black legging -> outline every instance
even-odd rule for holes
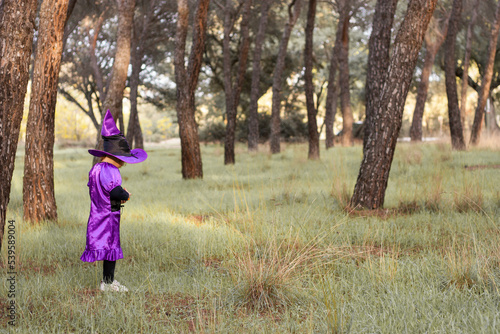
[[[115,269],[116,261],[110,261],[104,260],[103,263],[103,281],[108,284],[112,283],[114,279],[114,273]]]

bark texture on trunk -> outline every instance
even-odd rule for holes
[[[398,136],[401,126],[404,106],[411,82],[418,56],[429,21],[432,16],[437,0],[410,0],[406,14],[395,40],[393,55],[387,73],[373,120],[373,128],[367,139],[359,174],[351,201],[351,205],[355,208],[379,209],[383,206],[388,179]]]
[[[456,36],[459,29],[460,19],[462,8],[462,0],[454,0],[448,26],[448,32],[446,36],[445,43],[446,53],[444,58],[446,91],[448,102],[448,107],[449,123],[452,146],[454,150],[465,150],[465,143],[463,135],[463,130],[460,115],[460,111],[458,103],[458,97],[456,80],[455,76],[456,68],[455,54]]]
[[[34,222],[45,220],[57,220],[57,210],[54,189],[53,151],[55,110],[59,73],[62,55],[63,37],[69,0],[55,0],[53,1],[44,1],[40,9],[40,22],[38,44],[35,59],[29,110],[26,132],[25,162],[23,184],[23,198],[24,220]]]
[[[224,164],[234,164],[234,136],[236,116],[236,111],[234,105],[232,78],[232,66],[230,44],[231,38],[230,34],[233,27],[232,17],[233,15],[233,9],[232,0],[226,0],[226,3],[224,12],[224,28],[223,51],[223,68],[224,86],[226,109],[226,128],[225,141],[224,160]]]
[[[125,88],[130,60],[133,20],[135,4],[135,0],[116,0],[118,5],[118,20],[117,43],[115,56],[111,76],[108,87],[105,93],[106,96],[103,105],[101,124],[105,112],[109,109],[115,121],[118,121],[122,111],[122,107],[123,93]],[[102,150],[103,146],[103,142],[99,128],[96,149]],[[95,157],[94,164],[97,163],[99,158]],[[122,132],[125,130],[121,127]]]
[[[224,76],[224,91],[226,98],[226,118],[227,122],[226,127],[226,137],[224,143],[224,164],[234,164],[234,129],[236,126],[236,111],[234,107],[233,90],[233,81],[231,73],[232,66],[231,59],[231,30],[233,30],[233,24],[232,20],[233,12],[233,0],[226,0],[226,5],[224,8],[224,39],[222,42],[223,70]]]
[[[326,135],[325,142],[325,146],[327,150],[330,148],[334,147],[334,139],[335,135],[333,130],[338,101],[339,89],[339,83],[336,79],[335,73],[332,73],[332,66],[337,67],[338,63],[334,66],[331,61],[330,68],[329,79],[327,91],[327,100],[325,110],[325,131]]]
[[[475,145],[479,144],[484,114],[484,110],[486,105],[486,101],[489,95],[493,72],[498,36],[500,29],[500,3],[499,1],[495,15],[495,21],[491,31],[487,55],[488,55],[485,66],[485,71],[483,77],[479,94],[479,98],[471,131],[470,144]]]
[[[240,97],[244,82],[245,78],[245,74],[247,70],[248,57],[250,48],[249,25],[251,10],[252,0],[246,0],[246,1],[242,15],[242,20],[240,26],[241,34],[242,36],[240,50],[239,49],[238,68],[236,82],[236,84],[233,90],[235,111],[239,105],[240,101]]]
[[[69,0],[66,18],[65,27],[63,38],[63,51],[65,48],[65,46],[70,33],[75,29],[77,23],[78,24],[81,20],[82,19],[76,20],[75,21],[77,22],[71,25],[68,25],[69,19],[70,19],[76,4],[77,0]]]
[[[430,46],[428,46],[426,50],[423,69],[420,82],[418,88],[417,97],[410,130],[410,137],[412,142],[422,141],[422,124],[423,116],[425,108],[425,102],[426,102],[429,84],[429,79],[432,69],[437,51],[437,48],[435,49]]]
[[[314,101],[314,91],[312,69],[313,71],[313,35],[316,11],[317,1],[315,0],[309,0],[309,6],[307,16],[307,20],[305,32],[306,39],[305,42],[304,56],[305,74],[304,72],[305,87],[306,103],[307,109],[309,144],[308,159],[313,160],[317,160],[320,158],[319,145],[319,137],[316,118],[317,112]]]
[[[15,163],[15,156],[18,143],[20,127],[22,119],[24,102],[29,78],[29,66],[34,34],[37,0],[26,1],[10,0],[3,0],[0,9],[0,42],[0,67],[0,152],[2,159],[0,166],[0,251],[1,248],[6,220],[6,211],[9,203],[12,177]]]
[[[365,150],[367,140],[369,133],[373,131],[373,121],[380,96],[390,62],[390,54],[391,32],[398,0],[377,0],[373,22],[371,35],[369,41],[369,52],[367,68],[366,87],[366,99],[363,146]]]
[[[137,105],[138,93],[138,87],[140,83],[140,75],[142,64],[142,51],[140,47],[132,52],[132,56],[131,60],[132,66],[132,71],[130,79],[130,105],[131,103],[129,121],[127,129],[126,137],[128,142],[131,147],[138,148],[144,148],[142,132],[138,115]]]
[[[270,2],[269,0],[261,0],[261,13],[259,27],[255,40],[254,53],[252,65],[252,72],[251,93],[248,117],[249,117],[248,124],[248,151],[257,151],[258,149],[259,134],[258,113],[258,101],[260,94],[259,90],[260,82],[261,64],[262,48],[265,36],[269,14]]]
[[[342,23],[344,20],[342,16],[343,12],[340,8],[339,22],[338,20],[335,42],[331,55],[327,91],[327,95],[325,107],[325,128],[326,137],[325,142],[326,150],[334,146],[334,135],[333,128],[337,107],[339,90],[338,87],[338,80],[336,80],[336,73],[338,69],[339,63],[340,50],[342,41]]]
[[[500,127],[497,122],[496,119],[496,113],[494,105],[494,100],[490,92],[489,100],[489,104],[486,111],[485,120],[486,126],[490,135],[499,135],[500,133]]]
[[[185,179],[203,178],[202,162],[198,134],[198,128],[195,117],[196,106],[195,105],[195,90],[197,85],[202,62],[203,52],[205,45],[208,9],[210,0],[198,0],[196,13],[194,18],[193,39],[187,70],[185,67],[184,60],[189,19],[189,13],[188,0],[178,0],[178,16],[176,36],[176,50],[174,56],[177,102],[177,113],[181,143],[182,176]]]
[[[244,75],[246,71],[249,48],[249,20],[250,16],[251,0],[246,0],[241,21],[241,27],[242,41],[240,47],[238,62],[239,64],[236,79],[236,83],[233,87],[232,62],[230,44],[231,38],[230,34],[234,26],[233,10],[232,0],[227,0],[225,9],[224,30],[223,52],[224,86],[226,102],[226,120],[227,118],[225,141],[224,164],[235,164],[235,155],[234,151],[237,108],[239,103],[241,90],[243,85]]]
[[[474,4],[473,9],[472,15],[468,26],[466,38],[465,52],[463,66],[463,72],[465,76],[462,78],[468,78],[469,69],[472,46],[472,38],[473,30],[475,23],[477,19],[477,9],[479,6],[479,0],[476,0]],[[467,102],[467,94],[468,84],[467,79],[461,81],[461,97],[460,101],[461,119],[462,125],[464,130],[467,131],[468,127],[466,120]]]
[[[115,120],[117,119],[122,110],[123,92],[126,86],[128,67],[130,62],[132,29],[135,4],[135,0],[117,0],[119,16],[118,23],[117,44],[115,57],[113,65],[113,72],[106,94],[106,98],[103,105],[103,112],[109,109]]]
[[[95,82],[99,93],[99,97],[101,101],[105,101],[106,97],[106,93],[104,85],[104,82],[101,71],[99,67],[98,61],[96,53],[96,48],[98,37],[106,16],[107,7],[100,15],[92,29],[94,33],[90,34],[91,26],[88,26],[87,31],[88,38],[92,41],[90,45],[89,56],[90,54],[90,65]],[[98,128],[98,133],[100,130]]]
[[[132,72],[130,78],[130,103],[131,105],[129,121],[126,136],[127,140],[130,146],[136,148],[144,148],[144,141],[137,108],[138,98],[138,88],[140,84],[140,74],[142,70],[143,59],[145,51],[145,42],[148,37],[148,31],[151,26],[150,22],[152,21],[155,8],[155,1],[151,1],[149,9],[145,13],[134,19],[131,47],[131,58]]]
[[[410,130],[410,137],[412,142],[422,141],[422,123],[428,91],[429,85],[429,79],[434,63],[436,55],[444,40],[447,34],[448,20],[446,20],[443,29],[438,34],[434,42],[428,36],[429,32],[428,32],[425,38],[426,42],[426,52],[424,58],[424,63],[420,82],[418,88],[417,97]]]
[[[272,154],[280,153],[281,127],[281,120],[280,116],[281,106],[281,97],[283,81],[283,74],[285,66],[285,60],[289,39],[293,28],[300,14],[302,4],[302,0],[292,0],[288,7],[289,20],[285,25],[280,43],[273,76],[272,97],[272,110],[271,123],[270,146],[270,150]]]
[[[352,134],[353,118],[350,102],[349,68],[348,58],[349,46],[349,30],[350,12],[351,6],[349,1],[345,1],[342,11],[343,22],[342,23],[342,40],[340,49],[339,66],[340,99],[341,109],[343,119],[342,142],[343,146],[351,146],[353,142]]]

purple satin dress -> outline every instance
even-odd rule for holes
[[[119,231],[120,221],[120,210],[116,211],[111,211],[110,191],[114,188],[121,185],[121,177],[118,167],[104,161],[93,166],[89,173],[89,180],[88,184],[91,201],[91,206],[87,229],[86,244],[85,250],[80,259],[85,262],[91,262],[104,260],[113,261],[124,258],[120,244],[120,235]]]

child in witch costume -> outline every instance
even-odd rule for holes
[[[87,229],[86,246],[81,258],[82,261],[87,262],[103,261],[103,278],[99,288],[104,291],[127,291],[129,290],[114,279],[115,261],[124,257],[120,245],[120,210],[121,204],[128,200],[130,195],[121,185],[121,176],[119,170],[125,163],[138,163],[147,159],[147,153],[141,149],[130,150],[128,143],[122,133],[118,130],[109,109],[105,116],[102,127],[101,134],[104,141],[103,150],[88,150],[90,154],[101,158],[101,162],[94,165],[90,171],[88,184],[91,201],[91,206]]]

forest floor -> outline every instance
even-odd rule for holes
[[[130,289],[128,293],[101,292],[98,288],[102,273],[102,263],[84,263],[79,259],[84,249],[89,206],[87,183],[91,160],[85,149],[55,150],[55,185],[59,221],[31,225],[22,221],[22,157],[17,158],[7,219],[15,221],[15,297],[8,298],[9,283],[5,278],[0,286],[0,305],[3,309],[15,302],[16,327],[8,326],[8,313],[0,312],[0,332],[11,330],[21,333],[319,333],[500,333],[500,174],[497,168],[465,168],[469,166],[491,166],[500,164],[500,149],[484,147],[454,153],[446,142],[415,145],[399,142],[392,167],[383,211],[351,211],[347,204],[355,183],[362,155],[361,147],[337,147],[321,153],[321,161],[307,161],[307,145],[287,145],[279,155],[270,155],[264,147],[257,154],[247,154],[245,146],[237,146],[236,166],[223,166],[223,146],[203,145],[204,180],[181,180],[180,149],[148,148],[148,161],[137,165],[127,165],[121,169],[123,184],[133,195],[122,211],[121,237],[124,259],[117,261],[115,278]],[[7,243],[4,239],[1,255],[3,277],[7,277]]]

